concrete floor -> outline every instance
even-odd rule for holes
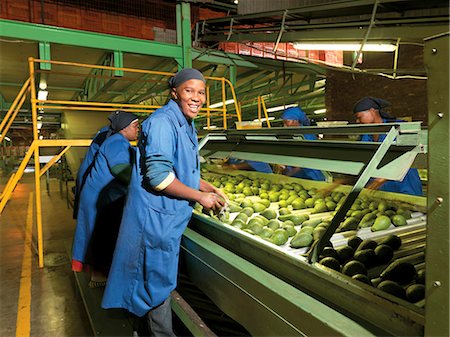
[[[67,207],[65,199],[61,196],[59,184],[56,179],[50,179],[50,195],[46,190],[45,178],[42,182],[42,198],[44,253],[45,268],[39,269],[38,264],[36,237],[35,219],[33,215],[33,234],[31,254],[31,258],[24,255],[24,248],[26,233],[26,221],[30,192],[34,194],[34,174],[25,174],[0,217],[0,296],[1,300],[0,329],[0,336],[16,336],[20,332],[20,336],[89,336],[93,335],[71,268],[67,248],[71,245],[75,222],[72,218],[71,210]],[[30,312],[29,316],[23,315],[18,319],[19,294],[21,286],[21,275],[23,267],[31,259],[31,301],[21,301],[21,312]],[[6,182],[4,178],[0,183],[0,191],[2,191]],[[27,289],[22,281],[22,288]]]

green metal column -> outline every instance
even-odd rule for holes
[[[449,131],[449,33],[425,40],[424,59],[428,74],[427,86],[428,100],[428,122],[429,138],[428,175],[427,214],[428,218],[426,252],[426,302],[425,325],[425,336],[449,336],[449,244],[450,233],[449,228],[449,155],[450,146]]]
[[[48,42],[39,41],[39,58],[43,60],[51,60],[50,47],[50,43]],[[51,64],[49,63],[40,63],[40,69],[43,70],[51,70]]]
[[[114,67],[121,68],[123,68],[123,53],[120,51],[116,50],[115,52],[114,50],[114,58],[113,56]],[[114,70],[114,76],[118,76],[120,77],[124,75],[124,74],[123,70]]]
[[[230,65],[229,68],[229,77],[231,84],[232,82],[233,87],[236,87],[237,77],[237,67],[234,65]]]
[[[182,46],[183,56],[182,60],[178,59],[177,60],[182,68],[192,67],[192,50],[191,29],[190,10],[190,6],[188,2],[183,2],[176,5],[177,36],[177,44]]]

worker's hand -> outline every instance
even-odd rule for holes
[[[346,179],[336,179],[334,182],[318,190],[317,193],[323,195],[324,197],[329,195],[335,189],[346,182]]]
[[[229,202],[229,200],[226,194],[220,189],[214,186],[213,185],[213,190],[212,192],[220,196],[225,202],[227,205]]]
[[[370,190],[377,190],[387,181],[386,179],[378,178],[373,180],[365,187]]]
[[[225,206],[226,202],[225,201],[222,197],[215,193],[209,192],[202,192],[201,195],[200,199],[198,201],[204,208],[205,209],[212,210],[216,213],[219,213],[221,209]]]
[[[224,199],[226,203],[229,203],[228,197],[226,195],[223,191],[211,184],[203,179],[201,179],[200,182],[200,191],[205,192],[211,192],[217,194],[222,198]]]
[[[273,171],[276,174],[284,174],[286,169],[286,167],[287,166],[278,164],[274,164],[272,165]]]

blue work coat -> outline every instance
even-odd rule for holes
[[[106,139],[110,130],[110,126],[106,126],[101,128],[93,139],[83,160],[79,167],[76,179],[75,189],[74,204],[74,219],[76,219],[78,211],[80,194],[85,182],[88,175],[93,165],[96,156],[101,145]]]
[[[256,161],[246,160],[248,161],[237,159],[232,157],[227,161],[231,164],[246,163],[254,170],[258,172],[265,173],[273,173],[271,166],[268,163]]]
[[[126,164],[131,165],[134,150],[132,149],[128,140],[121,133],[116,133],[105,140],[99,149],[93,165],[81,191],[80,201],[72,253],[73,259],[81,262],[85,262],[86,253],[90,242],[95,225],[98,211],[105,205],[114,201],[126,195],[127,189],[126,185],[113,176],[111,170],[115,165]]]
[[[288,167],[288,170],[286,174],[287,175],[298,178],[313,180],[318,181],[324,181],[326,180],[324,175],[320,170],[314,169],[305,168],[301,168],[301,170],[291,175],[289,173],[290,170],[295,169],[292,167]],[[303,135],[306,140],[316,140],[317,138],[315,135],[311,134],[305,134]]]
[[[402,181],[395,181],[389,180],[384,183],[379,189],[379,190],[383,191],[401,193],[422,196],[423,194],[422,189],[422,185],[419,174],[417,169],[413,168],[408,170],[406,175]],[[371,142],[375,141],[372,135],[365,134],[361,137],[360,141]],[[387,136],[383,134],[379,136],[378,142],[382,142]],[[391,122],[383,118],[383,123]],[[401,120],[397,120],[393,122],[402,122]]]
[[[142,123],[138,154],[132,177],[112,263],[102,303],[102,308],[123,308],[138,316],[142,316],[165,300],[176,287],[179,255],[181,237],[192,215],[193,202],[166,195],[162,192],[158,192],[149,184],[147,166],[149,160],[170,168],[175,177],[190,188],[199,189],[200,183],[200,168],[197,136],[193,123],[188,123],[177,103],[171,100],[168,104],[158,109]]]

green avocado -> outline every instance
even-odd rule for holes
[[[285,208],[280,208],[278,212],[279,212],[280,215],[284,215],[291,214],[291,211],[289,209]]]
[[[293,227],[295,226],[288,225],[284,225],[284,224],[283,222],[282,228],[287,232],[289,237],[291,237],[297,234],[297,232],[295,228]]]
[[[265,227],[259,234],[260,237],[263,238],[269,238],[273,235],[274,231],[274,230],[268,227]]]
[[[340,271],[341,266],[338,260],[332,257],[323,257],[319,262],[319,264],[323,265],[331,269],[338,271]]]
[[[425,298],[425,286],[421,284],[414,284],[409,286],[406,290],[406,298],[409,302],[414,303],[415,303]]]
[[[391,221],[389,217],[384,215],[381,215],[375,219],[375,221],[371,228],[372,232],[384,230],[390,227],[391,225]]]
[[[280,226],[280,224],[278,220],[274,219],[273,219],[269,221],[266,226],[272,229],[273,230],[275,230],[279,228]]]
[[[367,270],[364,265],[360,262],[359,261],[351,260],[344,265],[342,269],[342,273],[351,277],[357,274],[360,274],[367,275]]]
[[[397,214],[393,216],[392,217],[392,222],[396,227],[401,226],[403,226],[407,224],[406,218],[403,215]]]
[[[308,247],[312,244],[313,240],[313,236],[312,235],[307,233],[303,233],[299,232],[292,238],[290,242],[290,246],[294,248]]]
[[[404,299],[406,296],[404,288],[397,284],[396,282],[388,280],[385,280],[378,284],[377,288],[390,294],[400,298]]]
[[[362,249],[364,250],[360,250],[355,253],[353,259],[360,262],[364,264],[364,266],[368,269],[376,265],[378,260],[377,259],[375,252],[373,249]]]
[[[259,214],[269,220],[278,218],[277,217],[277,214],[275,210],[271,209],[267,209],[261,213]]]
[[[401,246],[402,242],[401,238],[395,235],[389,235],[389,236],[383,239],[379,242],[379,245],[385,244],[389,246],[394,250],[398,250]]]
[[[405,262],[393,261],[379,276],[384,280],[389,280],[397,282],[400,284],[407,284],[411,282],[415,278],[417,273],[415,267],[411,263]]]
[[[346,231],[348,231],[357,229],[358,225],[358,219],[354,217],[350,217],[346,219],[345,220],[341,226],[341,232]]]
[[[280,229],[275,230],[273,234],[270,239],[271,239],[272,242],[277,245],[281,245],[285,244],[288,240],[289,236],[287,232],[283,229],[279,228]]]
[[[267,207],[261,203],[257,202],[256,202],[251,206],[255,212],[260,213],[258,212],[263,212]]]
[[[307,220],[303,222],[302,221],[302,226],[306,226],[315,227],[320,223],[322,222],[322,219],[320,218],[316,218],[318,219],[313,219]]]

